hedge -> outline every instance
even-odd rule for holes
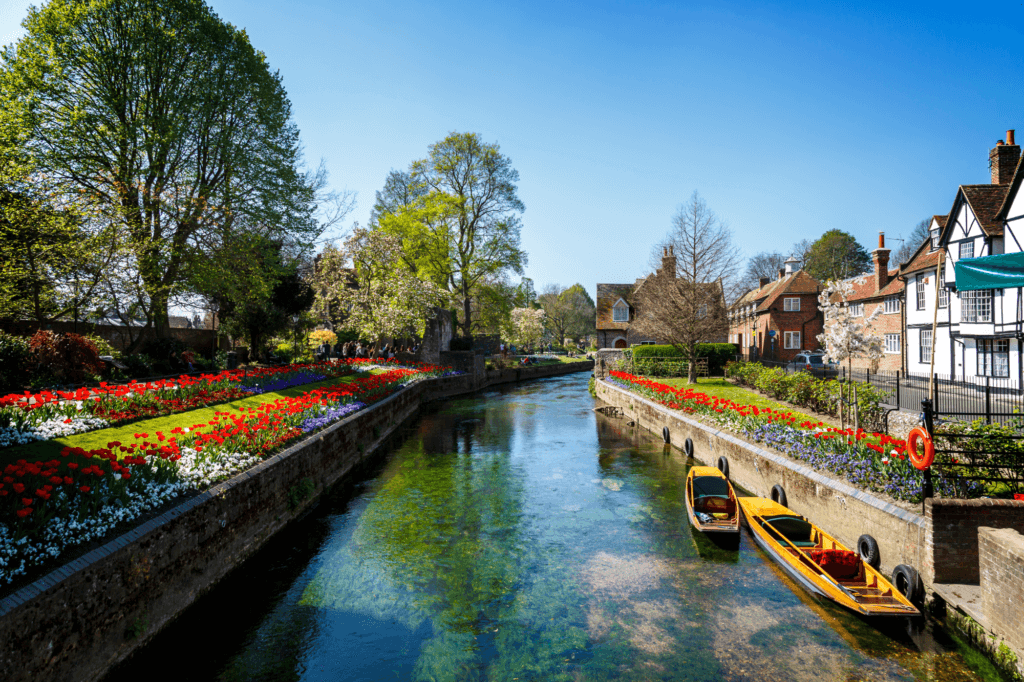
[[[684,355],[671,345],[642,345],[631,348],[636,372],[650,376],[667,376],[680,374],[686,370],[687,363]],[[701,358],[708,357],[709,371],[712,375],[720,373],[728,362],[734,359],[738,351],[736,345],[731,343],[702,343],[697,345],[697,356]],[[681,362],[667,362],[663,360],[644,361],[652,358],[678,358]]]

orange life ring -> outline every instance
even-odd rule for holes
[[[934,442],[925,430],[920,427],[916,427],[907,435],[907,453],[910,458],[913,465],[918,469],[923,471],[927,469],[932,465],[935,455]],[[918,453],[917,442],[919,439],[922,441],[924,451],[922,455]]]

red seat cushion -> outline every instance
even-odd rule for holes
[[[699,511],[710,514],[715,513],[720,513],[733,514],[736,510],[736,504],[734,500],[720,497],[708,496],[697,497],[697,499],[694,504],[695,511]]]
[[[830,550],[814,550],[810,552],[810,558],[821,567],[824,571],[837,580],[847,580],[855,577],[859,574],[861,560],[855,552],[847,550],[828,549]]]

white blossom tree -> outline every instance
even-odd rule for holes
[[[314,278],[315,300],[314,311],[323,315],[329,314],[329,306],[340,306],[345,313],[340,325],[375,343],[375,351],[385,339],[420,333],[433,307],[449,304],[449,296],[435,284],[419,279],[402,261],[402,243],[401,238],[379,231],[356,227],[340,249],[329,245],[318,257]]]
[[[511,313],[510,324],[504,335],[507,341],[518,346],[531,346],[539,340],[543,334],[545,313],[543,309],[521,308],[514,308]]]
[[[851,372],[853,358],[863,358],[869,361],[874,370],[883,354],[883,338],[879,335],[869,333],[870,324],[881,314],[883,308],[879,305],[869,316],[864,316],[862,309],[854,310],[848,300],[854,289],[854,284],[863,283],[865,278],[829,281],[819,296],[819,307],[823,311],[825,322],[824,332],[816,338],[825,348],[825,359],[839,363],[846,361]]]

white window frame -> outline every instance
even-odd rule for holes
[[[948,307],[949,301],[949,292],[945,285],[945,269],[944,266],[939,269],[939,308],[944,309]]]
[[[895,295],[893,296],[886,296],[884,303],[884,314],[892,314],[900,312],[900,297]]]
[[[931,362],[931,357],[933,350],[933,338],[931,329],[921,329],[919,334],[920,348],[919,361],[922,363]]]
[[[925,279],[924,275],[917,275],[915,284],[916,298],[916,310],[926,310],[926,300]]]
[[[1009,377],[1009,339],[977,339],[977,375],[1004,378]]]
[[[974,240],[967,240],[960,242],[959,249],[959,259],[969,259],[974,257]]]
[[[864,303],[849,303],[850,313],[850,317],[864,317]]]
[[[940,229],[937,227],[930,231],[931,249],[929,250],[933,251],[939,248],[940,233]]]
[[[800,311],[800,297],[793,297],[791,298],[784,298],[784,312],[795,312]]]
[[[892,354],[898,354],[901,350],[901,334],[897,333],[889,333],[885,335],[885,353]]]
[[[784,349],[801,349],[801,332],[797,331],[784,331]]]
[[[993,290],[974,290],[958,292],[961,302],[960,322],[965,323],[980,323],[985,324],[993,322]]]
[[[629,306],[625,303],[623,299],[619,299],[612,308],[613,316],[612,321],[618,323],[625,322],[629,322]],[[625,313],[624,319],[620,316],[620,311],[624,311]]]

